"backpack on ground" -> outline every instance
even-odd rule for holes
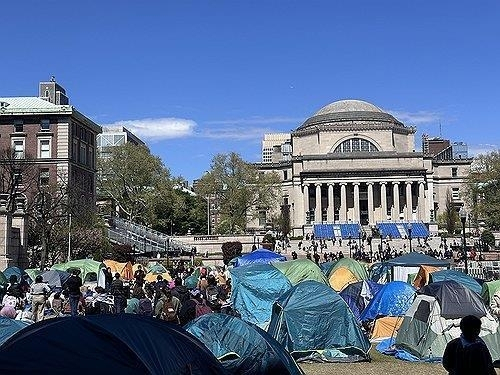
[[[179,321],[175,307],[172,301],[166,301],[166,299],[163,303],[162,310],[162,319],[171,322],[177,322]]]
[[[143,298],[139,300],[139,315],[147,316],[151,316],[153,315],[152,312],[153,312],[152,303],[148,298]]]
[[[213,312],[211,308],[204,303],[206,302],[197,302],[196,305],[195,310],[195,314],[196,318],[203,315],[208,314]]]

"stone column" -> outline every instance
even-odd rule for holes
[[[359,194],[359,183],[353,183],[354,189],[354,210],[353,221],[361,222],[360,221],[360,213]]]
[[[334,216],[335,212],[334,205],[334,184],[329,182],[328,187],[328,206],[327,217],[327,221],[333,223],[334,221]]]
[[[408,221],[412,220],[413,216],[412,214],[413,212],[412,192],[412,181],[406,181],[406,220]]]
[[[399,194],[399,182],[393,182],[393,215],[392,220],[394,221],[398,221],[400,216]]]
[[[373,183],[368,181],[367,185],[368,205],[368,221],[370,225],[371,225],[375,224],[374,219],[374,210],[373,191]]]
[[[382,210],[381,219],[382,221],[386,221],[387,219],[387,199],[386,182],[384,181],[382,182],[380,182],[381,200],[381,212]]]
[[[304,207],[304,213],[306,216],[305,222],[307,223],[307,218],[309,214],[310,209],[309,204],[309,185],[307,184],[305,184],[303,188]]]
[[[347,221],[347,206],[346,187],[346,183],[342,183],[340,184],[341,190],[341,204],[340,208],[339,221]]]
[[[419,181],[419,185],[418,204],[418,219],[422,221],[425,221],[425,182],[423,181]]]
[[[315,198],[316,202],[315,211],[315,223],[321,223],[322,221],[322,215],[321,196],[321,184],[317,183],[316,186]]]

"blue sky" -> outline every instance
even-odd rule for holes
[[[259,161],[263,133],[290,131],[326,104],[340,99],[359,99],[368,101],[392,113],[406,124],[417,126],[416,149],[420,149],[421,132],[468,143],[471,153],[487,152],[499,148],[500,67],[500,2],[496,1],[253,1],[90,1],[69,2],[45,0],[2,3],[2,31],[0,96],[37,96],[38,82],[54,76],[66,89],[74,106],[99,124],[123,124],[138,134],[163,161],[175,176],[181,175],[190,181],[201,176],[215,154],[236,151],[248,161]]]

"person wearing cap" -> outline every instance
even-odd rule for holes
[[[123,283],[121,279],[120,280],[120,275],[119,273],[115,273],[114,277],[115,277],[111,285],[111,294],[113,295],[115,312],[117,314],[122,313],[124,309],[126,306],[126,301]]]
[[[44,316],[44,309],[46,298],[50,293],[50,289],[48,285],[43,281],[43,277],[40,275],[35,278],[35,283],[32,284],[30,292],[32,297],[32,309],[33,319],[35,322],[43,320]]]

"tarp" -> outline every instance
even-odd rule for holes
[[[61,374],[101,374],[110,369],[115,373],[120,375],[135,374],[226,374],[227,372],[208,349],[198,340],[179,326],[158,319],[132,314],[113,315],[104,314],[84,317],[71,317],[48,319],[26,327],[6,341],[0,348],[0,362],[3,373],[24,374],[56,373]],[[23,353],[28,360],[19,360],[19,353]]]
[[[20,320],[11,319],[6,317],[0,316],[0,346],[10,337],[28,325],[29,324]]]
[[[480,284],[473,278],[469,276],[462,272],[455,270],[440,270],[442,271],[437,271],[430,274],[430,282],[437,282],[441,281],[452,280],[468,288],[479,295],[481,294],[481,290],[482,288]]]
[[[440,270],[440,268],[432,266],[422,265],[419,270],[413,282],[414,287],[418,289],[428,284],[430,279],[429,278],[431,273]]]
[[[450,262],[446,260],[440,260],[421,253],[416,252],[412,252],[407,254],[394,258],[385,262],[387,264],[393,266],[398,266],[419,267],[422,265],[428,265],[436,267],[450,267]]]
[[[364,265],[357,261],[353,259],[349,258],[342,258],[335,263],[332,268],[328,276],[328,280],[331,287],[336,291],[340,291],[350,284],[362,280],[368,280],[368,273]]]
[[[368,359],[368,352],[370,348],[370,343],[362,332],[355,318],[342,298],[333,290],[325,284],[314,281],[305,281],[298,284],[288,291],[280,296],[273,306],[271,321],[269,325],[268,332],[298,360],[315,360],[353,362]]]
[[[361,314],[369,303],[378,292],[383,286],[383,285],[368,280],[364,280],[353,283],[349,285],[339,293],[351,310],[356,318],[356,319],[360,319]]]
[[[500,280],[496,280],[494,281],[490,281],[483,283],[481,292],[481,296],[485,304],[489,306],[491,299],[495,293],[499,290],[500,290]]]
[[[231,373],[244,375],[257,374],[282,374],[299,375],[303,373],[291,356],[271,335],[254,325],[246,322],[236,317],[223,314],[205,314],[185,326],[186,330],[205,344],[208,349],[219,359],[224,367]]]
[[[284,256],[269,250],[261,248],[253,251],[250,253],[237,258],[234,267],[238,267],[250,264],[259,263],[263,263],[268,264],[272,262],[284,261],[288,260]]]
[[[49,287],[54,291],[56,290],[61,291],[65,283],[69,278],[71,274],[67,272],[59,270],[48,270],[41,274],[42,278],[43,276],[43,281],[48,284]]]
[[[132,280],[134,277],[133,267],[131,262],[129,262],[123,263],[112,260],[104,260],[103,262],[106,266],[107,267],[111,268],[111,271],[114,275],[115,273],[119,273],[123,279],[128,280]]]
[[[272,263],[272,265],[285,275],[293,286],[303,281],[308,280],[314,280],[322,283],[327,284],[326,279],[321,270],[314,262],[308,259],[299,259],[290,261],[278,262]]]
[[[399,281],[394,281],[384,285],[381,289],[370,302],[361,315],[360,320],[363,321],[373,320],[381,316],[403,316],[412,303],[415,295],[415,288],[407,283]]]
[[[97,282],[98,286],[105,287],[104,274],[101,270],[107,267],[104,263],[95,261],[90,259],[82,259],[80,260],[74,260],[66,263],[54,264],[51,269],[66,271],[71,273],[71,270],[75,269],[79,269],[81,272],[80,276],[84,283],[89,282]]]
[[[233,307],[240,313],[243,320],[259,325],[261,328],[265,328],[270,320],[271,316],[272,304],[284,293],[293,286],[283,273],[270,264],[248,264],[243,267],[236,267],[230,270],[232,282],[232,288],[231,299]]]

